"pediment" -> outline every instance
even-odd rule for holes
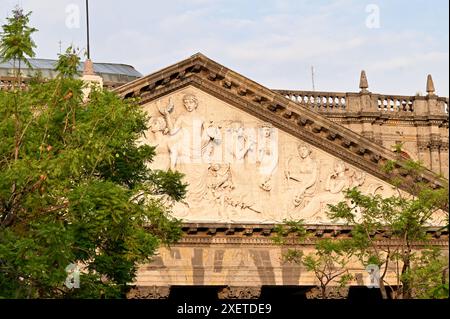
[[[309,224],[330,223],[325,212],[328,204],[335,204],[344,199],[343,191],[354,186],[359,187],[364,193],[390,195],[394,194],[395,190],[390,184],[339,158],[249,113],[192,85],[188,85],[142,105],[146,113],[151,117],[149,129],[141,142],[156,146],[156,157],[150,165],[152,169],[177,170],[185,174],[184,181],[189,185],[186,199],[172,207],[173,215],[187,222],[260,223],[274,223],[281,222],[285,219],[303,219]]]
[[[364,192],[390,194],[394,191],[389,183],[389,176],[380,169],[389,160],[398,160],[396,154],[311,110],[305,109],[280,95],[201,55],[197,54],[188,59],[118,88],[117,92],[125,97],[138,97],[141,105],[152,117],[152,127],[149,131],[145,142],[158,146],[154,168],[166,169],[170,167],[184,172],[189,186],[188,195],[185,202],[174,207],[174,214],[188,222],[212,222],[271,223],[281,221],[285,218],[302,218],[311,223],[327,222],[324,213],[326,204],[342,200],[342,187],[359,186]],[[438,187],[448,182],[425,170],[422,179]],[[271,143],[269,152],[276,153],[275,159],[271,157],[272,166],[264,162],[265,142]],[[198,104],[196,110],[190,111],[185,107],[184,96],[194,97]],[[308,148],[308,156],[301,156],[298,150],[303,147]],[[416,182],[405,174],[403,185]],[[270,134],[270,141],[264,141],[264,134]],[[169,119],[162,115],[167,108]]]

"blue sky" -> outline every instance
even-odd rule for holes
[[[369,89],[373,92],[391,94],[413,95],[418,92],[424,93],[427,74],[432,73],[438,96],[449,96],[449,0],[330,0],[326,1],[302,0],[179,0],[154,1],[134,0],[90,0],[91,54],[94,61],[131,64],[143,74],[148,74],[200,52],[214,60],[270,88],[312,90],[311,66],[315,66],[315,90],[345,92],[358,91],[359,70],[365,69],[369,80]],[[32,24],[40,30],[34,38],[38,46],[37,56],[43,58],[56,58],[61,40],[63,49],[72,43],[81,48],[85,48],[85,29],[84,0],[1,0],[0,24],[16,4],[33,11]],[[374,11],[366,12],[367,5],[375,5],[379,13],[379,28],[367,28],[367,19],[373,17]],[[73,8],[78,8],[80,12],[79,25],[67,23],[76,13]]]

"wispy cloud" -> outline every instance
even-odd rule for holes
[[[311,65],[316,69],[316,88],[321,90],[340,91],[357,91],[359,71],[366,68],[369,79],[370,89],[377,92],[388,92],[402,94],[412,94],[423,89],[426,74],[432,73],[438,94],[448,96],[448,58],[449,54],[448,27],[448,2],[444,0],[435,0],[432,5],[419,1],[399,0],[395,1],[379,0],[367,1],[345,0],[277,0],[183,0],[149,1],[139,0],[119,1],[97,0],[91,2],[91,44],[93,57],[97,60],[132,64],[142,73],[147,74],[199,52],[269,87],[283,88],[311,89]],[[26,10],[33,10],[33,23],[41,30],[35,39],[39,46],[38,55],[42,57],[56,57],[59,40],[65,46],[73,42],[81,47],[85,46],[85,29],[68,29],[64,23],[66,17],[65,8],[72,3],[80,6],[82,19],[84,19],[84,0],[21,0]],[[368,13],[364,10],[369,2],[378,5],[380,10],[381,28],[369,29],[365,23]],[[16,4],[18,0],[0,0],[5,11],[1,12],[0,19]]]

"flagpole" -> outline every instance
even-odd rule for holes
[[[90,47],[89,30],[89,0],[86,0],[86,12],[87,36],[87,58],[90,59]]]

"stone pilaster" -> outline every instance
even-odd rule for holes
[[[413,106],[414,114],[417,115],[425,115],[429,114],[429,110],[427,100],[425,96],[415,96],[413,102]]]
[[[448,140],[446,141],[441,142],[440,153],[441,172],[445,178],[449,179],[449,145]]]
[[[422,139],[423,140],[418,140],[417,146],[418,152],[418,159],[427,167],[431,167],[431,160],[430,145],[429,141]]]
[[[431,157],[431,170],[438,174],[442,173],[441,168],[441,160],[440,156],[441,140],[439,135],[432,134],[431,137],[430,145]]]

